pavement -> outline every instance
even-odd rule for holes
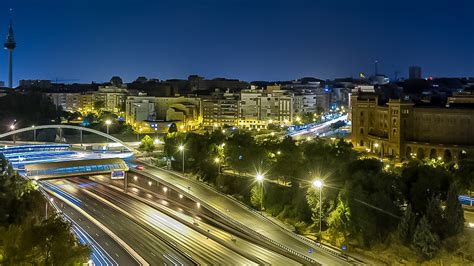
[[[310,258],[320,264],[327,265],[346,265],[350,263],[337,256],[332,255],[327,252],[317,248],[317,244],[310,240],[297,235],[288,231],[259,214],[259,213],[229,197],[224,195],[197,181],[183,177],[175,173],[147,165],[145,169],[137,172],[147,175],[175,187],[185,194],[198,199],[204,204],[217,211],[246,228],[253,231],[274,242],[303,256]],[[140,161],[140,164],[147,164]],[[336,253],[338,251],[329,251]]]
[[[48,198],[53,198],[53,202],[56,208],[67,221],[71,222],[73,232],[74,232],[82,244],[89,244],[91,247],[91,259],[95,265],[139,265],[137,261],[131,256],[113,239],[96,225],[74,208],[64,202],[59,198],[52,194],[48,194]]]
[[[212,264],[253,265],[257,264],[294,265],[291,261],[256,246],[241,239],[234,242],[230,234],[199,221],[199,228],[192,228],[192,218],[174,211],[173,215],[180,215],[182,219],[190,219],[187,224],[182,220],[166,215],[156,207],[145,203],[141,200],[128,196],[121,192],[83,178],[72,178],[74,179],[47,181],[61,189],[67,191],[71,196],[80,201],[80,207],[109,228],[128,244],[148,262],[152,265],[163,264]],[[245,255],[247,254],[258,254],[254,257]],[[159,202],[155,198],[152,202]],[[266,258],[260,261],[259,257]],[[231,247],[229,243],[236,246]]]

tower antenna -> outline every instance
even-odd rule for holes
[[[10,9],[10,23],[8,32],[6,40],[4,44],[4,48],[8,50],[9,56],[9,65],[8,84],[9,88],[13,88],[13,51],[16,47],[16,43],[14,37],[13,29],[12,16],[13,9],[11,7]]]

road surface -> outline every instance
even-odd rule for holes
[[[184,194],[189,195],[200,200],[204,204],[206,204],[227,217],[260,234],[279,244],[300,254],[308,257],[323,265],[346,265],[350,263],[338,257],[329,254],[315,248],[315,244],[307,240],[304,240],[280,227],[249,208],[228,197],[227,197],[197,181],[182,177],[174,173],[170,172],[154,167],[146,166],[144,170],[136,172],[161,181],[180,190]],[[138,163],[143,164],[143,162]]]

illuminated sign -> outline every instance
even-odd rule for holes
[[[111,179],[114,180],[124,179],[125,177],[125,171],[114,171],[112,172],[111,173]]]

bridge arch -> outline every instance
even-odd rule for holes
[[[0,139],[17,134],[24,132],[39,130],[44,129],[72,129],[76,130],[89,132],[98,135],[102,136],[110,140],[120,144],[122,145],[129,150],[136,153],[139,153],[139,151],[126,143],[117,138],[103,132],[96,130],[84,127],[69,125],[41,125],[39,126],[32,126],[30,127],[13,130],[2,134],[0,134]]]

